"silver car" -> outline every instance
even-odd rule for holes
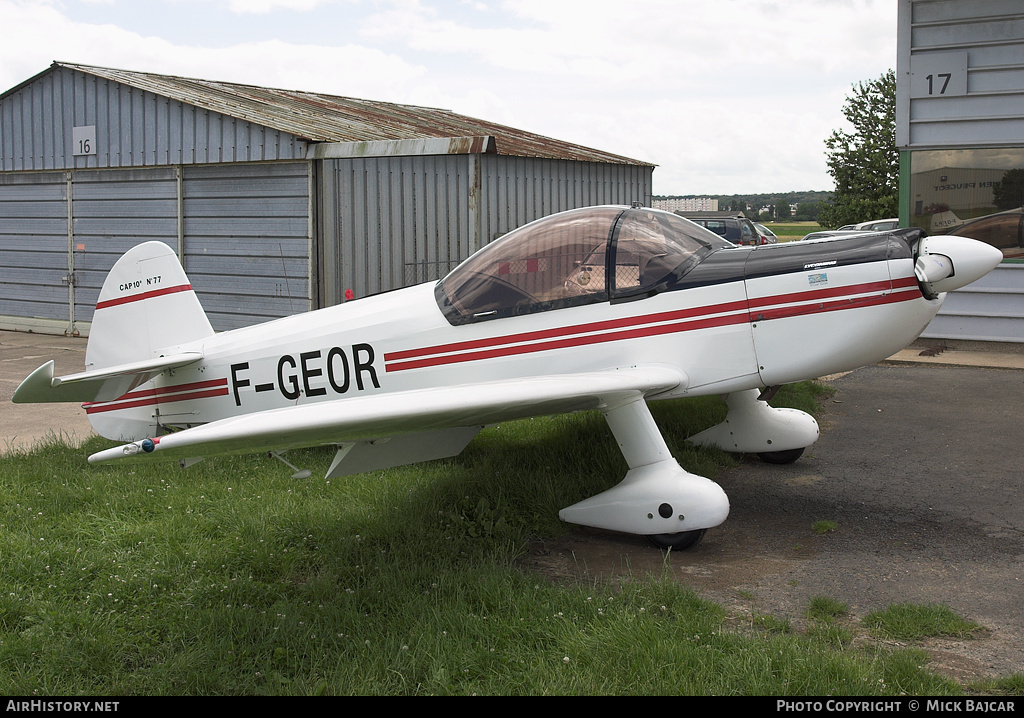
[[[810,240],[849,236],[869,233],[865,230],[847,229],[839,229],[837,230],[823,230],[810,233],[802,237],[800,241],[806,241]]]
[[[759,236],[758,244],[774,244],[778,242],[778,237],[769,229],[763,225],[755,222],[754,226]]]

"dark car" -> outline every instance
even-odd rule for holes
[[[759,241],[759,235],[752,222],[739,212],[714,212],[710,211],[698,212],[676,211],[675,213],[713,232],[736,245],[757,245]]]
[[[1005,258],[1024,258],[1024,207],[1013,210],[989,215],[966,221],[952,230],[947,234],[968,237],[987,243],[1001,250]]]

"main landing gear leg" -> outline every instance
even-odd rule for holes
[[[772,463],[790,463],[798,458],[806,447],[814,443],[820,434],[816,420],[805,412],[794,409],[772,407],[758,398],[761,392],[755,389],[729,394],[727,398],[728,414],[723,422],[689,438],[689,442],[695,445],[713,445],[727,451],[745,453],[756,453],[763,459]]]
[[[672,456],[641,394],[637,393],[602,411],[629,467],[626,477],[615,487],[560,511],[560,519],[571,523],[647,536],[660,547],[684,548],[694,545],[708,528],[719,525],[726,519],[729,509],[728,497],[714,481],[684,471]]]

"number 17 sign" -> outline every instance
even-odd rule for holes
[[[967,51],[915,55],[911,55],[911,98],[962,96],[967,94]]]

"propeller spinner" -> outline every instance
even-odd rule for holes
[[[1002,251],[990,245],[970,238],[955,236],[941,235],[923,237],[918,244],[915,272],[923,294],[930,299],[938,298],[939,294],[963,287],[981,278],[997,266],[1003,259]]]

